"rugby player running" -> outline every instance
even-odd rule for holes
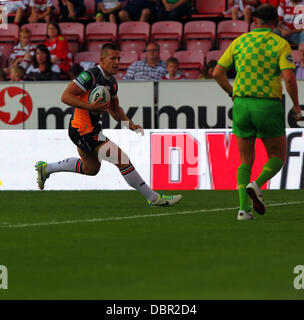
[[[36,163],[36,168],[38,175],[37,181],[40,189],[43,190],[46,182],[50,175],[57,172],[72,172],[85,175],[94,176],[99,172],[101,165],[100,161],[105,160],[114,164],[119,170],[126,182],[133,188],[140,192],[147,200],[150,206],[171,206],[176,204],[182,199],[182,195],[169,195],[159,194],[154,191],[145,183],[132,164],[128,156],[114,143],[102,134],[101,124],[99,122],[101,113],[108,112],[118,122],[122,122],[127,123],[130,130],[143,133],[143,128],[139,125],[135,125],[126,115],[120,106],[117,94],[118,88],[118,84],[114,77],[118,70],[120,59],[120,53],[116,45],[109,43],[103,45],[100,54],[100,64],[83,72],[67,86],[61,97],[62,102],[74,108],[72,116],[69,125],[68,133],[70,138],[77,148],[80,158],[73,157],[53,163],[48,163],[44,161],[40,161]],[[90,105],[88,101],[89,94],[96,86],[104,86],[109,90],[111,98],[109,103],[101,103],[102,97]]]

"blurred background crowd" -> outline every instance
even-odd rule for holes
[[[304,13],[304,0],[169,0],[14,0],[0,2],[0,23],[8,22],[7,28],[0,28],[0,81],[66,80],[73,79],[81,72],[99,63],[99,50],[105,42],[113,42],[118,44],[121,51],[121,63],[119,72],[116,76],[117,80],[169,80],[192,79],[211,79],[213,70],[219,58],[235,37],[256,28],[251,14],[261,3],[269,3],[277,7],[279,19],[275,32],[290,42],[293,50],[293,57],[297,67],[296,71],[297,79],[304,79],[304,30],[294,24],[302,8]],[[228,74],[229,78],[234,78],[235,72],[233,67]]]

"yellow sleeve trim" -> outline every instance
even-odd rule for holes
[[[297,69],[295,68],[297,67],[287,67],[289,68],[284,68],[280,69],[281,71],[284,70],[290,70],[288,69],[293,70]]]
[[[217,64],[226,69],[229,69],[234,65],[232,64],[228,66],[225,66],[219,63],[217,63]]]

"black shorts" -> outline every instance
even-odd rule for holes
[[[103,16],[106,22],[107,21],[108,23],[109,19],[109,17],[112,13],[115,17],[117,22],[118,20],[119,22],[119,16],[118,11],[116,11],[106,14],[101,11],[98,11],[99,14],[100,12]]]
[[[150,9],[151,13],[153,13],[154,7],[153,3],[147,0],[134,0],[132,1],[127,3],[126,7],[123,8],[123,10],[126,10],[129,14],[131,19],[135,21],[140,19],[141,14],[144,8]]]
[[[101,132],[101,128],[100,124],[97,124],[92,132],[84,135],[80,135],[77,128],[72,127],[70,123],[69,127],[68,132],[70,138],[75,145],[80,148],[83,153],[87,154],[93,152],[98,146],[102,144],[106,141],[108,140]]]

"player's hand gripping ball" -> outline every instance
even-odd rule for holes
[[[88,98],[88,102],[91,104],[98,100],[98,99],[102,98],[100,102],[99,103],[103,104],[109,102],[111,98],[110,95],[110,93],[106,87],[102,86],[98,86],[92,90]]]

